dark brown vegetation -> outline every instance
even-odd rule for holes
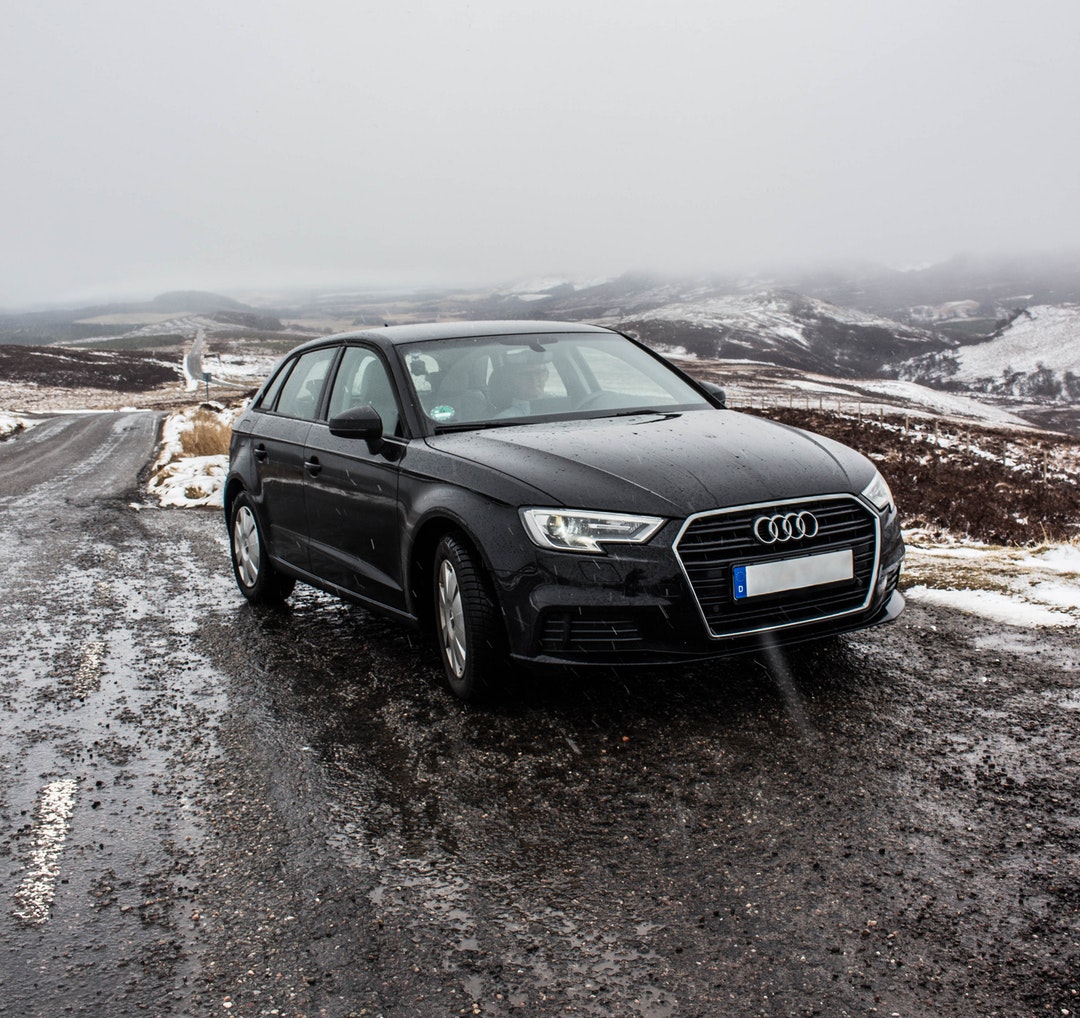
[[[811,410],[773,408],[753,413],[825,435],[854,447],[875,461],[889,482],[906,526],[942,530],[994,544],[1029,545],[1046,541],[1080,540],[1080,444],[1068,437],[1039,432],[1031,432],[890,417],[883,420]]]
[[[177,380],[181,374],[181,357],[178,352],[160,351],[153,353],[138,351],[95,351],[62,347],[48,347],[13,345],[0,345],[0,381],[55,388],[90,388],[132,392],[144,391]]]

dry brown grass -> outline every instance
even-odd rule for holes
[[[212,411],[200,409],[192,419],[192,427],[183,431],[179,436],[183,455],[188,456],[201,456],[224,455],[228,453],[232,427],[225,423]]]

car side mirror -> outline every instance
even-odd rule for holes
[[[726,393],[724,389],[715,383],[708,381],[702,381],[698,383],[718,408],[726,409]]]
[[[329,424],[330,433],[338,437],[364,439],[375,441],[381,438],[383,433],[383,423],[378,413],[369,403],[348,409],[330,419]]]

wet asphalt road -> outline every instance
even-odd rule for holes
[[[157,422],[148,413],[55,419],[0,447],[0,775],[0,1015],[674,1015],[1062,1015],[1080,1010],[1080,654],[1075,633],[1016,630],[913,605],[896,625],[828,644],[673,672],[542,680],[508,674],[506,694],[485,710],[463,708],[441,689],[434,653],[409,632],[312,591],[299,590],[285,611],[253,611],[234,590],[218,513],[157,510],[144,501],[135,477],[152,450]]]

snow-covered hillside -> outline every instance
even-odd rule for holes
[[[908,357],[946,345],[941,335],[865,312],[782,290],[742,295],[724,295],[674,302],[622,319],[619,324],[650,342],[680,346],[699,355],[732,359],[752,359],[847,377],[877,374],[883,363],[897,356]]]
[[[1031,373],[1046,368],[1059,375],[1069,372],[1080,377],[1080,305],[1042,306],[1030,307],[1021,314],[994,339],[957,350],[955,354],[958,368],[954,378],[960,381],[972,382],[1000,378],[1014,372]]]
[[[1080,306],[1073,304],[1033,306],[1022,311],[992,338],[953,350],[935,352],[911,359],[897,368],[900,377],[932,385],[960,386],[979,392],[1073,402],[1080,400]]]

